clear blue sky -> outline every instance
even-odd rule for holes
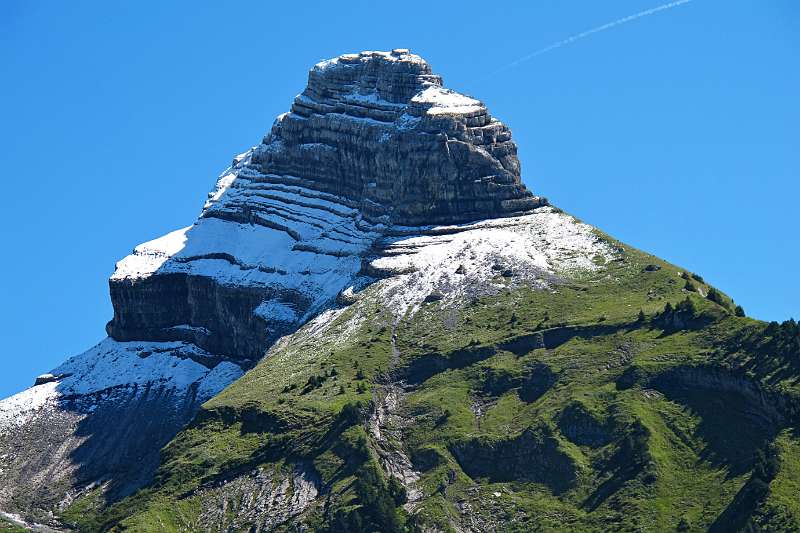
[[[217,175],[236,154],[257,143],[304,85],[308,69],[318,60],[353,51],[409,47],[427,59],[450,87],[483,99],[494,115],[509,123],[520,148],[524,180],[538,194],[622,240],[699,273],[735,298],[753,316],[767,320],[800,317],[798,210],[800,194],[800,3],[793,0],[747,1],[698,0],[593,35],[487,78],[487,73],[563,38],[658,5],[658,0],[525,2],[108,2],[3,0],[0,5],[0,158],[3,180],[0,336],[0,397],[30,385],[34,377],[100,340],[111,313],[106,284],[115,262],[139,243],[193,222]]]

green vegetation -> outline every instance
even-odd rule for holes
[[[729,298],[697,276],[615,242],[620,255],[602,269],[544,290],[511,285],[494,295],[471,299],[454,311],[437,299],[396,323],[373,287],[365,290],[360,300],[340,313],[324,331],[302,329],[221,394],[207,403],[198,417],[163,450],[162,464],[153,483],[135,495],[106,507],[94,493],[75,501],[63,518],[80,529],[186,531],[208,527],[203,509],[220,505],[218,496],[241,477],[267,471],[280,479],[302,464],[318,478],[319,498],[276,529],[290,531],[300,522],[313,531],[453,531],[467,524],[473,529],[507,531],[731,531],[744,530],[797,531],[800,518],[800,438],[796,433],[800,402],[800,333],[794,321],[768,325],[742,316]],[[405,453],[420,477],[407,487],[385,472],[387,449]],[[392,417],[377,415],[385,395],[391,393],[402,399],[392,406]],[[231,511],[221,523],[230,530],[250,529]],[[423,493],[415,499],[409,486]]]
[[[25,533],[27,530],[17,525],[0,518],[0,533]]]

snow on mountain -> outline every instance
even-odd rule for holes
[[[81,412],[91,412],[96,404],[112,400],[115,395],[137,389],[156,388],[171,390],[176,396],[195,395],[200,403],[212,397],[244,373],[239,366],[227,361],[218,362],[210,368],[192,358],[214,360],[214,356],[189,343],[177,342],[120,342],[107,338],[85,352],[70,359],[50,372],[46,379],[53,380],[30,388],[0,402],[0,431],[21,426],[35,417],[64,407],[66,401],[77,407],[70,407]]]
[[[596,235],[593,228],[549,207],[543,207],[528,215],[482,221],[471,224],[427,228],[421,235],[400,237],[389,240],[382,250],[382,255],[371,263],[374,268],[398,274],[382,282],[382,292],[387,302],[401,316],[408,311],[414,312],[427,298],[434,297],[448,303],[463,301],[470,295],[495,291],[506,286],[491,280],[499,276],[540,288],[547,288],[555,280],[598,269],[598,258],[604,263],[612,258],[613,252],[608,244]]]

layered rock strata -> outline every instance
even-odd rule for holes
[[[192,226],[137,247],[133,254],[119,263],[110,283],[114,315],[106,330],[116,340],[185,340],[246,365],[258,359],[275,339],[295,329],[328,304],[360,274],[374,274],[362,269],[363,261],[387,234],[421,231],[408,227],[450,224],[523,214],[545,203],[530,193],[520,181],[520,168],[509,128],[490,115],[482,102],[443,87],[441,78],[417,55],[401,50],[350,54],[319,63],[310,72],[306,89],[294,99],[290,112],[280,115],[262,143],[236,158],[220,178],[198,221]]]
[[[527,211],[541,204],[541,200],[532,196],[521,183],[517,150],[508,128],[489,114],[482,102],[442,87],[442,81],[420,57],[401,49],[391,53],[373,52],[346,55],[317,64],[311,71],[306,89],[296,97],[290,112],[279,117],[263,144],[256,148],[252,164],[265,174],[297,177],[308,182],[313,188],[342,196],[356,202],[364,216],[403,225],[447,224],[501,216]]]

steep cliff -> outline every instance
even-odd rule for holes
[[[290,112],[281,115],[261,143],[238,157],[220,178],[199,219],[194,225],[138,247],[132,255],[119,263],[110,283],[114,317],[106,329],[113,339],[185,340],[248,365],[259,358],[275,339],[309,320],[362,273],[362,263],[384,237],[408,231],[405,226],[450,224],[522,214],[544,204],[521,184],[515,144],[507,127],[490,116],[483,103],[445,88],[426,62],[406,50],[345,55],[316,65],[309,73],[308,87],[296,97]]]

